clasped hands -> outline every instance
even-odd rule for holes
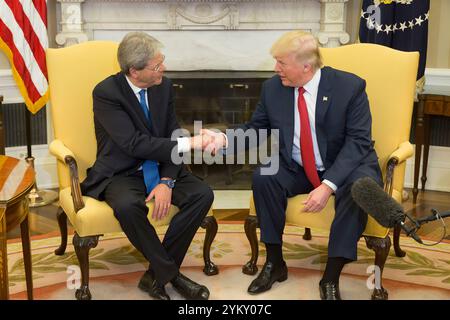
[[[201,129],[200,134],[190,138],[191,140],[191,149],[202,150],[206,151],[214,155],[220,150],[226,146],[226,139],[224,134],[220,132],[216,132],[208,129]]]

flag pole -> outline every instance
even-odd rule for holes
[[[39,190],[37,185],[36,178],[35,183],[33,188],[30,192],[28,196],[29,202],[29,207],[38,207],[47,205],[52,203],[58,199],[58,193],[54,191],[50,190]],[[31,147],[32,143],[31,138],[31,122],[30,111],[26,107],[26,135],[27,151],[27,155],[26,162],[35,170],[34,162],[35,158],[32,155],[32,151]]]
[[[4,134],[3,117],[3,112],[2,107],[3,97],[4,96],[0,95],[0,155],[5,155],[5,138]]]

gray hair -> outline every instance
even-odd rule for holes
[[[155,56],[163,46],[161,42],[144,32],[129,32],[122,40],[118,48],[117,58],[122,72],[129,74],[130,68],[134,68],[137,70],[141,70],[145,68],[149,60]]]

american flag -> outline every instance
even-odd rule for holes
[[[28,109],[34,114],[45,105],[49,98],[47,75],[47,70],[45,56],[45,51],[48,47],[47,24],[47,7],[46,0],[0,0],[0,47],[5,53],[11,65],[12,73],[21,94]]]

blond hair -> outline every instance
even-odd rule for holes
[[[303,31],[296,30],[284,33],[272,46],[270,52],[274,58],[288,54],[294,53],[297,61],[301,63],[309,63],[314,70],[321,68],[323,64],[317,39],[311,34]]]

